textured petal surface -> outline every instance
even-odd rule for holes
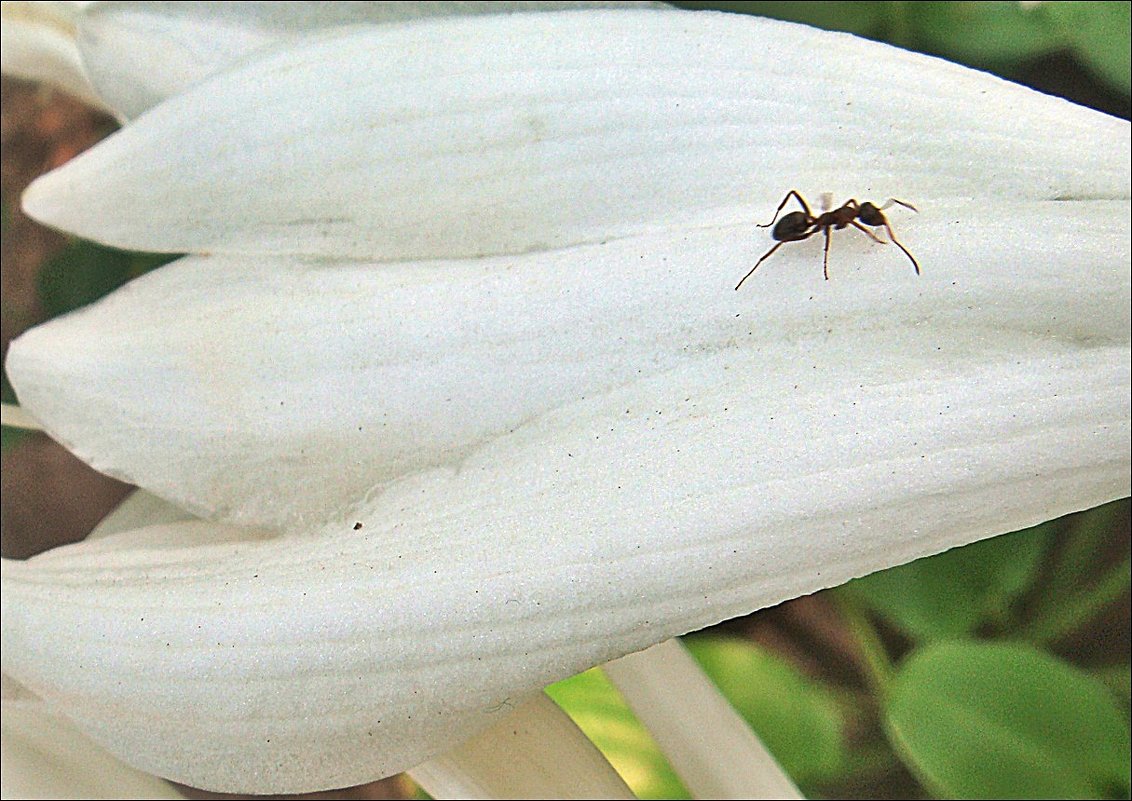
[[[189,260],[148,277],[90,311],[37,330],[13,350],[14,377],[50,429],[54,418],[26,384],[30,353],[47,366],[43,386],[110,384],[106,397],[70,396],[66,421],[84,409],[91,431],[119,431],[94,448],[100,454],[145,435],[143,478],[180,470],[164,489],[188,504],[298,528],[314,499],[340,505],[376,475],[387,477],[369,500],[312,534],[247,543],[244,531],[189,524],[122,534],[4,568],[4,671],[76,718],[90,734],[146,770],[212,788],[284,791],[343,785],[404,769],[492,722],[499,706],[577,670],[692,629],[922,555],[1129,493],[1129,249],[1126,231],[1089,236],[1098,217],[1128,216],[1125,203],[1061,204],[1059,246],[1010,236],[1047,218],[1047,204],[1021,204],[1012,219],[953,239],[950,223],[963,209],[928,211],[906,232],[931,270],[918,280],[892,248],[839,238],[843,268],[829,285],[820,279],[818,246],[786,252],[748,293],[730,291],[749,230],[690,234],[678,242],[626,241],[534,258],[383,269],[257,265],[230,259]],[[158,458],[149,452],[187,420],[196,433]],[[194,362],[200,370],[174,393],[156,391]]]
[[[889,365],[830,361],[803,345],[795,355],[799,373],[822,372],[841,378],[842,403],[795,388],[790,375],[771,371],[755,399],[740,396],[755,383],[702,385],[702,370],[742,376],[766,369],[765,359],[723,352],[543,415],[448,466],[420,471],[311,535],[243,543],[237,530],[190,523],[114,536],[3,567],[3,669],[79,722],[90,735],[146,771],[214,789],[278,792],[341,786],[408,768],[494,721],[498,711],[552,680],[686,631],[1001,530],[1015,528],[1128,493],[1128,350],[1101,340],[1047,349],[1052,332],[1027,332],[1034,348],[1013,350],[1010,363],[966,361],[962,377],[935,364],[922,378],[876,382]],[[911,336],[904,343],[928,354],[945,339]],[[773,445],[757,433],[786,421]],[[975,406],[972,386],[984,388]]]
[[[98,468],[209,517],[285,528],[310,526],[401,477],[441,466],[455,467],[501,438],[525,435],[556,413],[577,416],[579,431],[605,444],[628,431],[654,432],[658,473],[691,478],[706,469],[687,447],[693,440],[718,455],[722,470],[739,482],[772,482],[815,471],[835,474],[845,462],[902,460],[969,446],[987,448],[1037,425],[1058,437],[1060,424],[1088,420],[1086,442],[1107,439],[1117,456],[1127,442],[1129,333],[1128,204],[1124,203],[1016,203],[1008,219],[985,218],[973,203],[931,207],[905,221],[904,237],[926,268],[917,278],[902,254],[851,231],[838,233],[832,256],[834,280],[822,281],[818,241],[784,247],[739,293],[731,287],[765,245],[766,232],[743,226],[472,262],[392,265],[307,265],[230,257],[190,258],[151,274],[88,310],[35,329],[12,345],[7,368],[23,404],[63,443]],[[891,475],[891,485],[914,496],[918,472]],[[829,479],[814,483],[807,507],[822,506]],[[876,486],[857,486],[858,503],[868,503]],[[1083,391],[1101,377],[1103,392]]]
[[[169,100],[86,154],[32,185],[24,198],[27,211],[44,222],[117,246],[148,251],[282,253],[389,260],[467,257],[553,248],[668,228],[732,223],[764,217],[786,190],[914,199],[925,204],[952,197],[981,198],[988,210],[1026,200],[1128,197],[1129,125],[954,65],[858,39],[761,19],[703,12],[593,11],[436,20],[329,35],[258,59]],[[883,75],[883,89],[858,75]]]
[[[659,4],[577,2],[344,2],[177,2],[101,2],[80,18],[78,42],[83,61],[102,97],[127,118],[132,118],[260,48],[321,28],[367,23],[387,23],[436,16]]]

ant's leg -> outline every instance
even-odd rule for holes
[[[889,197],[879,209],[882,211],[890,207],[894,204],[902,206],[918,213],[918,209],[912,205],[903,201]]]
[[[824,249],[823,272],[825,280],[829,281],[828,268],[828,259],[830,243],[831,238],[829,228],[828,226],[823,229],[825,240]]]
[[[889,224],[887,222],[884,224],[891,241],[894,243],[908,256],[913,265],[917,275],[921,274],[920,268],[917,261],[912,255],[896,238]]]
[[[792,196],[796,198],[801,205],[808,218],[812,218],[812,213],[806,202],[796,190],[791,190],[784,198],[777,209],[772,219],[769,223],[764,225],[759,224],[755,227],[771,227],[777,219],[779,214],[788,202]]]
[[[750,277],[760,264],[768,258],[781,246],[792,240],[785,240],[777,243],[766,253],[761,257],[751,269],[740,281],[735,287],[736,292],[740,288],[743,283]]]
[[[882,215],[878,215],[888,234],[892,242],[896,244],[905,254],[913,264],[917,276],[921,274],[920,268],[917,261],[907,249],[896,238],[890,225]],[[893,204],[897,204],[918,213],[918,209],[910,204],[895,198],[889,198],[878,211],[888,208]]]
[[[881,244],[887,244],[887,242],[877,237],[874,233],[855,221],[850,221],[850,225],[851,225],[865,234],[875,241]]]

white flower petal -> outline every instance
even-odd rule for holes
[[[4,0],[0,5],[0,15],[3,23],[0,27],[0,69],[3,73],[28,80],[44,82],[57,87],[96,107],[106,108],[88,79],[75,40],[75,20],[85,3],[65,2],[21,2],[14,0]]]
[[[284,791],[344,785],[407,768],[492,722],[499,705],[584,668],[692,629],[928,553],[1125,495],[1129,492],[1129,247],[1127,230],[1098,230],[1097,218],[1127,220],[1127,203],[1060,204],[1056,237],[1025,235],[1049,217],[1048,203],[1019,203],[1008,220],[984,223],[958,238],[951,222],[973,213],[964,206],[926,210],[905,232],[927,268],[918,279],[895,249],[838,236],[833,282],[821,281],[817,243],[787,249],[741,294],[730,290],[753,232],[743,229],[686,235],[682,241],[628,240],[553,254],[431,266],[273,268],[229,259],[190,259],[141,280],[96,308],[38,329],[15,344],[9,361],[17,388],[49,430],[77,431],[95,454],[130,464],[187,504],[297,528],[316,503],[339,505],[377,477],[388,481],[371,499],[313,535],[245,543],[239,530],[220,528],[212,545],[188,547],[213,529],[194,523],[113,537],[4,567],[4,671],[73,715],[91,735],[145,770],[212,788]]]
[[[165,781],[139,772],[116,759],[81,733],[65,718],[50,714],[37,705],[4,702],[2,722],[0,785],[4,798],[98,798],[179,799],[184,798]]]
[[[948,198],[978,198],[986,215],[1006,215],[1017,201],[1128,198],[1129,124],[959,67],[863,40],[762,19],[702,12],[598,11],[444,19],[329,35],[255,60],[171,99],[86,154],[33,184],[24,198],[27,211],[44,222],[117,246],[150,251],[286,253],[391,260],[479,256],[602,241],[662,228],[715,225],[762,219],[788,188],[880,199],[892,194],[928,206]]]
[[[647,4],[636,3],[538,2],[350,2],[212,2],[208,3],[162,2],[97,3],[80,20],[78,43],[84,63],[101,95],[127,118],[132,118],[260,48],[317,29],[354,24],[399,22],[423,17]]]
[[[402,120],[367,139],[290,146],[271,132],[250,146],[224,135],[211,162],[178,129],[190,118],[175,98],[108,145],[38,185],[28,203],[56,214],[105,190],[93,231],[169,236],[194,247],[364,253],[377,260],[509,251],[612,239],[556,251],[442,263],[310,265],[293,259],[194,257],[145,278],[91,309],[37,329],[12,345],[8,368],[22,400],[47,429],[97,465],[207,514],[302,532],[274,539],[198,522],[143,529],[3,566],[3,670],[135,765],[202,786],[267,792],[344,785],[406,768],[494,722],[496,711],[553,680],[680,633],[892,564],[1128,494],[1130,421],[1128,126],[925,59],[783,26],[683,15],[625,14],[406,26],[386,33],[491,65],[503,79],[421,70],[429,56],[408,50],[381,75],[417,76],[420,85],[374,82],[427,115],[419,127]],[[901,252],[837,231],[829,283],[821,281],[819,242],[786,246],[738,294],[731,289],[769,240],[738,203],[769,203],[792,184],[814,195],[834,182],[845,194],[898,195],[924,210],[893,219],[925,270],[917,279]],[[546,96],[497,108],[509,56],[500,43],[526,31]],[[893,92],[818,70],[814,83],[783,43],[833,44],[838,67],[888,65]],[[235,78],[219,78],[189,96],[241,115]],[[337,164],[348,149],[382,165],[361,193]],[[279,177],[301,178],[294,206],[281,186],[263,189],[270,140]],[[332,207],[358,222],[357,235],[303,221]],[[515,111],[562,107],[541,139]],[[724,63],[741,39],[767,85]],[[469,86],[484,91],[467,118],[442,113]],[[482,133],[440,159],[440,130]],[[594,37],[556,39],[566,59],[557,63],[539,28]],[[294,120],[265,93],[271,119],[294,136]],[[167,132],[168,172],[146,140]],[[227,121],[245,136],[259,130],[252,114]],[[318,130],[337,115],[324,108],[307,119]],[[675,101],[658,86],[687,90],[674,124]],[[294,239],[264,222],[292,221]],[[982,88],[991,108],[965,101]],[[631,68],[600,72],[616,56]],[[554,63],[577,68],[552,81]],[[186,224],[213,202],[218,213]],[[177,214],[144,206],[178,202]]]
[[[938,336],[902,338],[926,360],[924,376],[876,383],[890,364],[868,364],[868,353],[845,362],[800,339],[797,374],[828,373],[842,385],[842,403],[792,387],[796,377],[772,371],[757,381],[703,385],[702,373],[749,375],[766,367],[757,353],[718,352],[550,413],[464,456],[458,465],[419,472],[314,535],[232,543],[176,547],[201,540],[208,524],[183,524],[100,540],[3,567],[3,670],[73,717],[89,735],[145,771],[214,789],[278,792],[341,786],[404,770],[495,721],[495,711],[551,681],[678,634],[883,567],[1128,493],[1128,349],[1094,338],[1086,345],[1043,330],[1016,334],[1034,345],[1012,351],[1011,365],[965,360],[963,376],[952,374],[931,352],[960,346]],[[1003,330],[971,325],[974,336],[997,340]],[[758,432],[785,420],[773,445]]]
[[[902,254],[849,230],[834,237],[830,282],[821,280],[821,245],[815,241],[783,247],[739,293],[731,289],[769,240],[765,232],[748,226],[465,263],[316,266],[227,257],[187,259],[147,276],[88,310],[34,329],[12,344],[7,368],[21,400],[50,433],[99,470],[140,485],[201,515],[276,527],[312,525],[401,476],[462,462],[498,441],[539,429],[553,413],[577,416],[577,428],[608,443],[627,429],[731,455],[724,468],[740,481],[772,482],[816,470],[836,474],[842,464],[925,457],[969,447],[988,449],[1045,421],[1052,437],[1081,420],[1121,451],[1126,442],[1129,334],[1128,203],[1018,203],[1007,217],[987,217],[972,203],[928,207],[904,219],[903,237],[925,267],[918,278]],[[692,475],[706,468],[684,452],[665,447],[665,470]],[[867,483],[847,495],[867,505],[877,488]],[[1085,399],[1077,395],[1104,375],[1107,391]],[[816,483],[810,505],[829,496]],[[891,476],[892,489],[904,488],[907,477]]]

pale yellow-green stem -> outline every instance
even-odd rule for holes
[[[678,640],[673,639],[606,664],[602,669],[620,691],[633,711],[650,732],[693,797],[723,799],[800,799],[802,795],[759,739],[718,690]]]
[[[499,722],[456,748],[409,771],[409,775],[433,797],[451,799],[558,798],[591,798],[632,799],[634,795],[597,749],[565,713],[542,693],[517,705],[513,712],[502,714]]]
[[[42,425],[19,406],[12,404],[4,403],[0,405],[0,425],[15,428],[31,430],[42,430]]]

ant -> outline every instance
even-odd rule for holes
[[[859,223],[874,227],[884,226],[891,240],[908,256],[918,276],[920,269],[916,259],[896,238],[890,225],[882,212],[894,203],[916,212],[916,208],[910,204],[891,197],[880,208],[870,202],[859,203],[854,199],[850,199],[842,206],[831,211],[827,210],[815,218],[803,197],[795,190],[791,190],[779,205],[771,222],[757,227],[769,227],[773,224],[772,236],[778,243],[766,252],[736,286],[736,291],[751,276],[757,267],[785,243],[806,240],[820,231],[825,238],[823,272],[825,279],[829,281],[828,260],[830,241],[830,229],[839,230],[851,225],[879,243],[887,243]],[[787,213],[774,225],[776,219],[791,197],[795,197],[804,210]],[[824,195],[823,207],[828,209],[828,195]]]

